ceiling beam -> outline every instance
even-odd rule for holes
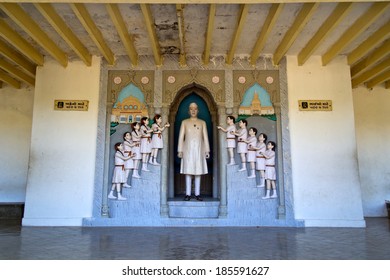
[[[66,53],[61,50],[56,43],[53,42],[50,38],[39,26],[18,4],[8,3],[0,3],[0,8],[17,24],[42,47],[54,58],[63,66],[66,67],[68,63],[68,59]]]
[[[17,89],[20,89],[21,87],[21,82],[20,82],[16,80],[10,76],[5,72],[1,70],[0,71],[0,81],[2,81],[8,84]]]
[[[16,78],[16,79],[21,80],[24,82],[33,86],[35,85],[35,78],[32,77],[28,75],[24,72],[17,68],[13,65],[4,59],[1,59],[0,62],[0,68],[1,68]]]
[[[255,65],[260,53],[263,49],[268,38],[272,30],[278,19],[280,14],[282,11],[284,7],[284,3],[279,3],[275,4],[272,4],[267,16],[254,47],[251,53],[250,57],[250,61],[251,65]]]
[[[319,5],[318,1],[317,3],[305,3],[302,7],[294,22],[290,28],[286,33],[284,37],[273,55],[273,61],[274,65],[278,65],[283,57],[294,42],[300,33],[312,16]]]
[[[366,69],[380,60],[390,53],[390,39],[386,41],[382,44],[382,45],[372,52],[370,55],[366,57],[351,68],[351,76],[354,77],[359,73],[365,69]]]
[[[109,65],[113,65],[115,62],[115,58],[113,53],[105,41],[103,36],[101,32],[96,25],[87,10],[84,4],[76,3],[71,3],[70,5],[73,11],[85,29],[100,51],[107,61]]]
[[[211,47],[212,37],[214,28],[215,16],[216,8],[216,4],[210,4],[208,20],[206,35],[204,52],[203,57],[203,62],[206,66],[209,63]]]
[[[352,87],[354,88],[363,83],[376,76],[390,67],[390,56],[389,58],[383,61],[375,66],[369,70],[363,73],[357,77],[352,79]]]
[[[178,23],[179,38],[180,44],[179,64],[184,67],[187,63],[186,62],[185,41],[185,37],[184,30],[185,30],[184,26],[184,22],[183,5],[181,4],[176,4],[176,12]]]
[[[66,24],[63,19],[59,16],[51,4],[47,3],[36,3],[34,4],[37,9],[42,15],[51,25],[63,39],[75,52],[79,57],[87,66],[91,66],[92,60],[92,56],[87,49],[78,38]]]
[[[4,56],[18,65],[22,68],[28,73],[32,76],[35,76],[36,72],[36,65],[27,60],[23,55],[16,51],[1,40],[0,41],[0,53]]]
[[[145,20],[146,26],[151,42],[153,52],[156,65],[161,67],[162,63],[162,59],[160,47],[155,28],[154,27],[154,21],[150,8],[149,4],[140,4],[141,10],[143,14]]]
[[[326,20],[306,45],[300,52],[298,55],[298,65],[303,65],[307,60],[320,45],[325,39],[339,24],[351,10],[353,3],[339,3],[333,11],[332,13]]]
[[[176,4],[178,0],[105,0],[104,3],[126,3],[159,4]],[[249,3],[258,4],[259,2],[264,3],[280,3],[280,0],[260,0],[262,1],[256,0],[224,0],[223,3],[226,4]],[[221,0],[181,0],[180,3],[187,4],[194,4],[196,1],[196,4],[207,4],[214,3],[218,4],[222,2]],[[96,0],[51,0],[52,3],[96,3]],[[313,0],[284,0],[281,2],[288,3],[304,3],[313,2]],[[23,2],[30,3],[44,3],[49,0],[23,0]],[[379,2],[384,0],[355,0],[352,2]],[[334,0],[320,0],[316,2],[325,3],[334,3]],[[7,0],[7,2],[20,2],[20,0]],[[352,0],[340,0],[337,2],[349,2]]]
[[[117,4],[106,4],[106,8],[115,26],[119,36],[120,37],[129,57],[131,61],[131,62],[134,66],[138,65],[138,54],[135,48],[133,36],[130,35],[127,30],[126,24],[121,14]]]
[[[357,61],[372,50],[372,49],[376,48],[378,44],[379,44],[385,40],[390,36],[390,21],[386,23],[367,39],[360,45],[358,47],[348,54],[347,58],[348,60],[348,64],[351,65]]]
[[[8,26],[6,22],[1,19],[0,20],[0,36],[2,37],[8,42],[12,45],[24,55],[31,60],[37,64],[41,66],[43,65],[44,61],[44,57],[23,38],[16,32]]]
[[[234,32],[233,38],[231,44],[230,49],[227,56],[226,63],[230,65],[232,64],[235,52],[241,33],[243,29],[248,12],[249,8],[249,4],[241,4],[240,9],[236,30]]]
[[[366,85],[368,88],[372,88],[377,85],[390,79],[390,70],[389,70],[375,77],[371,80],[366,83]]]
[[[378,3],[374,3],[360,18],[356,20],[354,24],[348,28],[336,43],[332,45],[326,53],[322,57],[322,64],[325,66],[336,56],[350,43],[356,38],[363,32],[367,29],[367,27],[380,17],[390,4],[389,2],[380,2]]]

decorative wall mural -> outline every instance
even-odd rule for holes
[[[129,84],[121,90],[116,101],[113,106],[111,117],[111,123],[120,123],[129,124],[135,121],[139,122],[143,116],[147,116],[148,114],[147,107],[145,103],[144,95],[139,88],[132,84]]]
[[[275,70],[193,70],[133,71],[108,71],[107,113],[108,121],[111,122],[111,133],[105,143],[109,151],[106,173],[107,181],[97,193],[96,198],[101,204],[102,216],[111,218],[92,221],[97,223],[115,225],[171,225],[178,222],[174,218],[190,219],[197,222],[203,218],[225,218],[212,220],[212,224],[225,225],[277,225],[296,224],[291,213],[290,195],[286,195],[283,183],[283,163],[280,134],[281,110],[279,91],[279,73]],[[188,118],[190,106],[195,102],[199,107],[199,113],[205,114],[207,118],[199,117],[207,124],[210,154],[200,154],[206,159],[207,172],[193,172],[189,169],[183,169],[181,173],[181,165],[184,153],[180,154],[181,139],[193,141],[195,137],[180,137],[180,129],[187,119],[192,122],[186,129],[199,131],[201,126],[195,121],[195,115]],[[202,150],[191,143],[187,150],[194,152]],[[193,193],[197,201],[190,201]],[[155,116],[153,120],[149,122],[149,116]],[[114,143],[123,144],[115,148]],[[173,126],[163,133],[170,126],[168,120]],[[196,210],[191,206],[197,204]]]
[[[239,108],[239,115],[274,115],[275,111],[270,98],[269,94],[260,85],[256,83],[256,84],[249,88],[245,93],[242,101]]]
[[[279,89],[279,71],[275,70],[237,70],[233,72],[233,90],[234,92],[233,99],[234,106],[240,106],[241,102],[242,102],[247,91],[254,86],[256,86],[256,90],[259,95],[264,90],[269,96],[270,100],[273,105],[280,102]],[[259,97],[260,101],[263,107],[265,105],[260,95]]]
[[[163,80],[168,81],[165,83],[163,83],[163,98],[162,102],[167,105],[172,103],[176,96],[177,92],[186,87],[190,87],[195,84],[201,87],[208,89],[213,98],[217,102],[225,102],[225,97],[224,93],[225,85],[225,78],[224,71],[218,70],[209,70],[199,71],[195,69],[190,70],[172,70],[163,72]]]

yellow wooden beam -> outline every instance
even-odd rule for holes
[[[307,60],[320,45],[325,39],[339,24],[351,10],[353,3],[339,3],[333,11],[332,13],[326,20],[306,45],[300,52],[298,55],[298,65],[303,65]]]
[[[1,40],[0,41],[0,53],[4,56],[18,65],[22,68],[28,73],[32,76],[35,76],[36,70],[36,65],[27,60],[23,55],[16,51]]]
[[[181,66],[185,66],[186,64],[186,58],[185,45],[184,20],[183,5],[181,4],[176,4],[176,11],[178,23],[179,37],[180,45],[180,49],[179,62]]]
[[[264,23],[261,31],[253,49],[250,58],[250,64],[255,65],[258,57],[264,46],[273,28],[276,23],[278,18],[284,7],[284,3],[278,3],[276,4],[272,4],[272,5],[269,11],[266,19]]]
[[[326,53],[322,57],[322,64],[325,66],[336,56],[350,43],[356,38],[363,32],[365,31],[367,27],[373,23],[374,21],[380,17],[390,4],[389,2],[378,2],[380,3],[375,3],[368,9],[366,13],[356,20],[354,24],[348,28],[336,43],[332,45]]]
[[[92,56],[87,49],[78,38],[66,24],[63,19],[59,16],[51,4],[47,3],[35,3],[34,5],[57,32],[64,40],[75,52],[79,57],[87,66],[91,66],[92,60]]]
[[[227,56],[226,63],[230,65],[233,61],[234,55],[240,36],[243,29],[248,12],[250,5],[246,4],[241,4],[236,30],[235,30],[231,44],[230,49]]]
[[[389,70],[375,77],[371,80],[366,83],[366,85],[368,88],[372,88],[377,85],[390,79],[390,70]]]
[[[390,89],[390,80],[387,80],[385,83],[385,87],[386,89]]]
[[[390,39],[386,41],[383,44],[375,50],[368,56],[358,63],[351,68],[351,76],[354,77],[358,74],[365,69],[368,69],[369,67],[377,62],[383,58],[390,53]]]
[[[390,37],[390,21],[386,23],[360,45],[358,47],[348,54],[347,58],[348,60],[348,64],[350,65],[354,63],[373,49],[377,47],[377,45],[384,41],[385,40]]]
[[[390,56],[389,58],[383,61],[369,70],[363,73],[357,77],[352,79],[352,87],[354,88],[361,84],[378,75],[390,67]]]
[[[42,47],[54,58],[63,66],[66,67],[68,62],[67,54],[61,50],[39,26],[18,4],[8,3],[0,3],[0,8],[17,24],[27,33]]]
[[[44,61],[44,57],[23,38],[15,31],[9,27],[7,23],[1,19],[0,20],[0,36],[6,40],[6,41],[12,45],[24,55],[31,60],[37,64],[41,66],[43,65]]]
[[[203,57],[203,62],[206,66],[209,62],[211,47],[212,37],[213,33],[215,18],[216,4],[210,4],[208,20],[206,35],[205,41],[205,45]]]
[[[0,71],[0,81],[2,81],[8,84],[17,89],[20,89],[22,83],[16,80],[10,76],[5,72],[1,70]]]
[[[21,80],[33,86],[35,85],[35,79],[28,75],[24,72],[17,68],[13,65],[4,59],[1,59],[0,62],[0,68],[1,68],[16,78],[16,79]]]
[[[119,9],[117,4],[106,4],[106,8],[115,26],[119,36],[120,37],[129,57],[133,65],[138,65],[138,54],[134,46],[134,41],[133,36],[132,36],[128,33],[127,28]]]
[[[73,11],[83,26],[102,54],[110,65],[113,65],[115,62],[115,58],[113,53],[105,41],[103,35],[94,22],[92,18],[84,5],[80,3],[71,3],[70,5]]]
[[[154,56],[155,62],[157,66],[161,66],[162,64],[162,59],[160,47],[155,28],[154,27],[154,22],[152,14],[150,8],[149,4],[140,4],[141,10],[143,14],[145,20],[146,26],[148,32],[152,47],[152,49]]]
[[[286,33],[284,37],[279,45],[276,50],[273,56],[273,61],[274,65],[278,65],[281,60],[291,46],[294,42],[300,33],[312,16],[319,5],[318,1],[317,3],[305,3],[302,7],[294,22],[290,28]]]
[[[206,4],[215,3],[217,4],[222,3],[226,4],[249,3],[257,4],[260,3],[277,3],[281,2],[288,3],[306,3],[314,0],[311,0],[260,0],[222,0],[224,1],[218,0],[181,0],[180,2],[184,4]],[[104,3],[134,3],[157,4],[175,4],[179,1],[175,0],[104,0]],[[99,1],[95,0],[52,0],[49,2],[56,3],[95,3]],[[23,2],[29,3],[42,2],[48,2],[48,0],[23,0]],[[384,0],[354,0],[354,2],[360,2],[364,3],[369,2],[379,2]],[[320,0],[316,2],[325,3],[334,3],[336,0]],[[8,2],[20,2],[20,0],[5,0]],[[337,2],[348,2],[352,0],[340,0]]]

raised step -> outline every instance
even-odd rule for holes
[[[15,203],[9,202],[11,203],[0,203],[0,220],[18,219],[22,219],[23,218],[24,208],[24,203]]]
[[[204,201],[195,201],[197,200],[185,201],[176,199],[168,201],[169,211],[169,217],[172,218],[218,218],[219,211],[219,207],[220,203],[219,200],[210,198],[204,198]]]

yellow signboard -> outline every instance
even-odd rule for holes
[[[54,103],[54,108],[55,110],[66,111],[88,111],[89,100],[55,100]]]
[[[302,111],[332,111],[332,101],[330,100],[300,100],[298,101],[299,105],[299,110]]]

